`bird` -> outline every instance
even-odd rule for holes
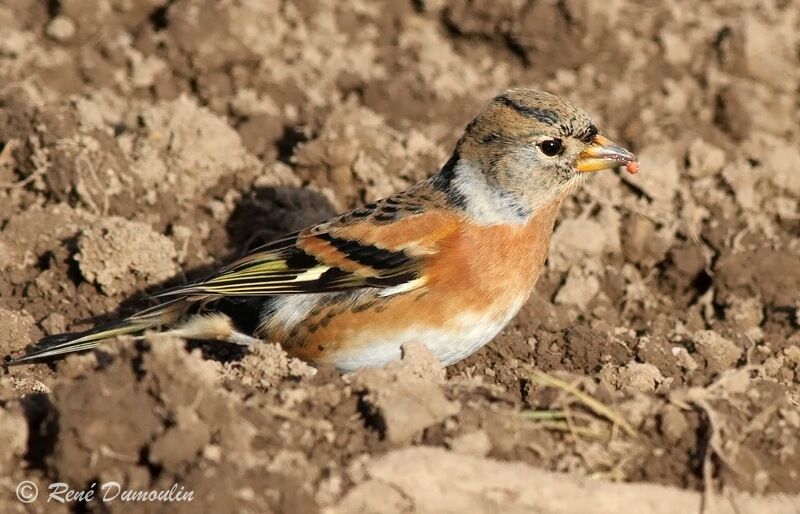
[[[635,155],[601,134],[586,111],[553,94],[529,88],[514,88],[497,95],[468,123],[448,160],[437,173],[405,190],[265,244],[201,280],[168,289],[156,295],[160,303],[121,320],[82,332],[51,336],[30,347],[25,355],[6,364],[26,363],[91,349],[101,342],[123,334],[138,336],[154,329],[192,340],[213,340],[247,346],[278,341],[289,355],[319,366],[331,365],[343,372],[382,366],[401,357],[401,346],[415,342],[424,344],[446,366],[460,361],[490,342],[517,314],[529,298],[545,264],[557,215],[564,200],[591,172],[620,167],[633,174],[640,169]]]

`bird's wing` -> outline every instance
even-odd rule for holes
[[[438,251],[439,243],[459,227],[455,215],[439,210],[424,210],[392,216],[396,211],[386,214],[384,202],[348,213],[328,222],[304,230],[258,248],[248,255],[205,279],[163,292],[158,296],[167,297],[271,296],[276,295],[331,292],[367,287],[382,288],[398,288],[391,291],[405,291],[421,287],[424,283],[423,269],[425,261]]]

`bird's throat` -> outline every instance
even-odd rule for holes
[[[523,225],[529,221],[534,213],[534,209],[529,206],[515,193],[490,184],[487,180],[487,174],[481,169],[479,165],[460,157],[456,151],[439,173],[432,178],[432,182],[435,188],[445,194],[451,206],[465,212],[474,222],[486,225],[506,224]]]

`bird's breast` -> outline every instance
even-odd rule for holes
[[[463,229],[443,241],[440,249],[426,271],[431,288],[438,287],[460,291],[477,305],[496,302],[513,303],[521,293],[526,295],[530,293],[544,265],[547,256],[554,223],[560,204],[560,200],[538,211],[525,225],[484,225],[465,223]]]
[[[504,225],[484,226],[463,222],[461,229],[442,240],[438,249],[422,269],[425,284],[418,289],[390,296],[380,296],[380,290],[367,291],[328,302],[308,310],[305,318],[282,336],[290,353],[308,360],[332,364],[346,371],[366,366],[378,366],[399,357],[401,345],[410,342],[425,343],[446,365],[455,362],[469,355],[491,340],[516,314],[528,298],[545,263],[557,205],[525,225],[511,226]]]

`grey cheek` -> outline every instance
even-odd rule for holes
[[[507,183],[510,183],[529,180],[528,179],[532,170],[538,170],[542,168],[544,163],[540,162],[535,150],[527,148],[521,148],[512,154],[507,156],[498,172],[502,174]]]
[[[517,152],[515,152],[514,158],[519,162],[525,165],[530,166],[541,166],[540,157],[538,151],[535,147],[531,146],[521,146]]]
[[[537,173],[550,172],[552,167],[552,162],[545,160],[541,157],[536,149],[531,148],[519,153],[518,160],[527,170],[531,170]]]
[[[572,171],[568,166],[564,166],[556,160],[542,157],[538,150],[534,147],[527,147],[517,155],[518,160],[523,163],[528,169],[537,170],[536,173],[540,178],[548,183],[562,183],[572,179]]]

